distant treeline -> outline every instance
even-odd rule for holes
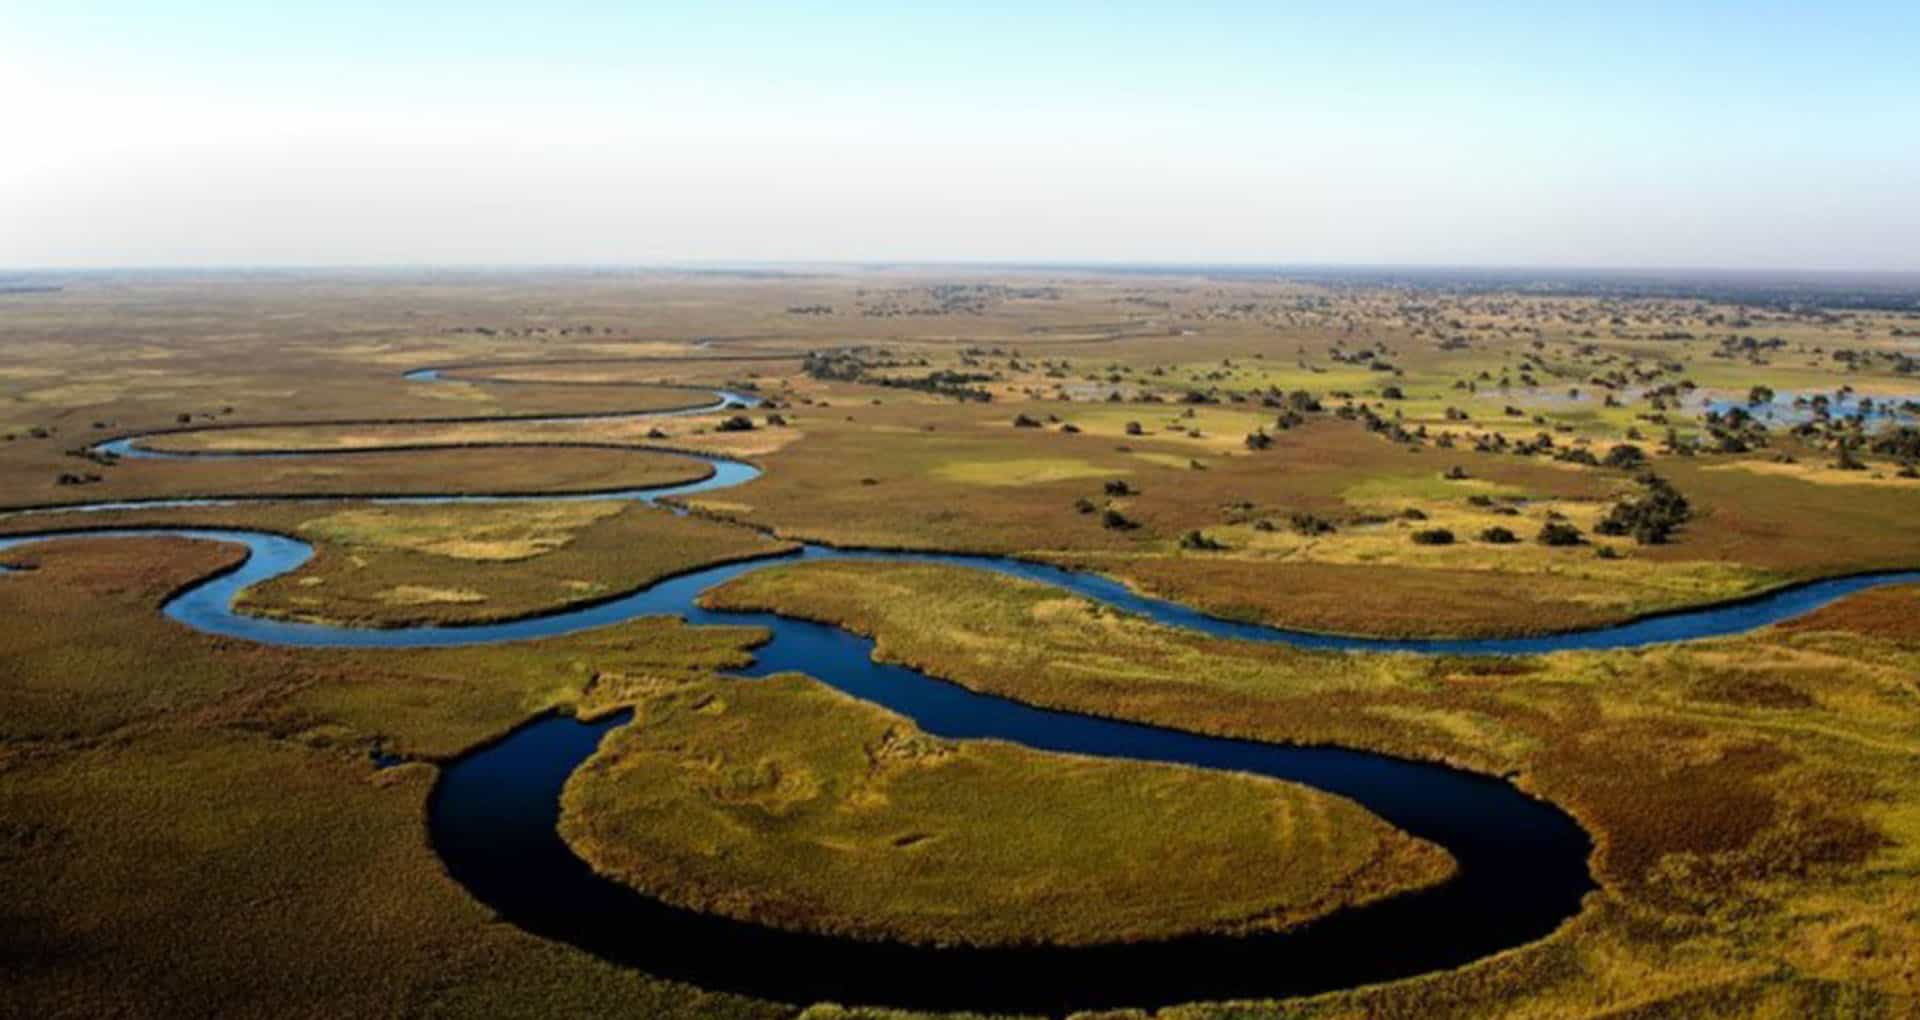
[[[1782,309],[1817,308],[1920,312],[1920,273],[1756,270],[1564,269],[1390,266],[1141,264],[1133,265],[1022,265],[1003,268],[1081,269],[1112,276],[1193,276],[1232,281],[1284,280],[1338,287],[1394,287],[1461,294],[1512,293],[1609,298],[1660,298],[1705,301]]]
[[[1705,301],[1785,310],[1811,308],[1920,312],[1920,273],[1870,273],[1698,272],[1453,269],[1357,269],[1294,271],[1278,274],[1280,278],[1338,286],[1394,286],[1468,294],[1504,292],[1623,299],[1656,298]]]
[[[1708,301],[1780,309],[1815,308],[1920,312],[1920,273],[1736,271],[1424,269],[1383,267],[1293,271],[1282,274],[1284,278],[1337,286],[1401,286],[1466,294],[1504,292],[1628,299],[1653,298]]]

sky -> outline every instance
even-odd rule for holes
[[[1441,265],[1920,270],[1920,2],[1470,4],[1339,2],[926,4],[532,3],[0,0],[0,267],[955,261]]]

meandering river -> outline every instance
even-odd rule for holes
[[[0,553],[45,541],[165,535],[243,545],[249,555],[236,569],[191,584],[163,606],[166,616],[203,632],[258,642],[308,647],[413,648],[531,640],[608,626],[647,615],[676,615],[693,624],[757,625],[772,634],[744,677],[796,670],[910,718],[928,733],[952,739],[1000,739],[1047,751],[1241,771],[1296,782],[1352,799],[1407,833],[1445,847],[1459,864],[1458,876],[1440,886],[1341,912],[1293,931],[1242,937],[1206,936],[1112,946],[957,949],[858,941],[786,931],[672,907],[597,875],[557,836],[561,786],[626,713],[588,723],[545,717],[445,765],[431,799],[428,834],[452,877],[510,924],[663,977],[779,1000],[1042,1012],[1310,993],[1451,967],[1543,937],[1576,912],[1592,885],[1589,838],[1567,815],[1497,779],[1371,753],[1233,740],[1037,708],[872,660],[872,641],[832,627],[763,613],[715,612],[697,605],[700,592],[749,572],[796,560],[865,559],[951,564],[1048,584],[1163,624],[1223,637],[1339,652],[1505,655],[1626,647],[1738,633],[1788,619],[1870,586],[1920,581],[1914,571],[1833,579],[1593,630],[1515,639],[1385,639],[1318,634],[1215,618],[1180,604],[1140,595],[1107,578],[1009,558],[806,546],[789,557],[710,566],[604,602],[506,622],[393,629],[339,627],[250,617],[232,609],[237,592],[300,567],[314,552],[301,540],[262,531],[181,526],[48,531],[0,538]],[[692,483],[563,496],[409,496],[375,500],[394,504],[615,498],[654,503],[745,484],[761,473],[751,464],[722,457],[681,453],[706,464],[708,476]],[[135,435],[100,444],[103,451],[144,458],[321,456],[329,451],[160,452]],[[27,512],[56,513],[231,504],[241,499],[116,501]],[[704,413],[757,403],[750,395],[720,391],[711,403],[643,415]],[[525,420],[559,421],[612,415],[557,415]],[[429,368],[407,374],[422,383],[440,378]]]

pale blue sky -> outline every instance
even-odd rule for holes
[[[0,162],[0,265],[660,262],[684,260],[984,259],[1920,269],[1920,3],[1616,3],[1530,14],[1511,4],[1008,4],[925,9],[903,5],[373,3],[0,3],[0,95],[8,96],[8,156]]]

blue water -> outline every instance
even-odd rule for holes
[[[1624,648],[1742,633],[1802,615],[1852,593],[1883,585],[1920,582],[1920,570],[1849,576],[1783,588],[1743,601],[1679,611],[1609,627],[1532,637],[1471,639],[1391,638],[1320,634],[1213,617],[1185,605],[1135,593],[1108,577],[1007,558],[943,553],[829,548],[810,544],[778,561],[874,560],[952,565],[1048,584],[1162,624],[1226,638],[1326,651],[1469,655],[1509,655]],[[769,564],[764,561],[737,562],[700,569],[597,604],[504,622],[388,629],[345,627],[268,619],[235,612],[231,604],[240,590],[297,569],[314,554],[309,544],[283,535],[238,529],[168,527],[40,533],[0,539],[0,551],[51,539],[174,536],[243,544],[250,554],[241,568],[188,587],[163,608],[167,616],[207,633],[286,646],[416,648],[487,644],[559,636],[613,625],[645,615],[678,615],[695,624],[727,622],[694,604],[698,593]],[[735,462],[715,461],[716,473],[703,481],[654,490],[627,490],[576,499],[630,498],[647,501],[711,491],[757,474],[755,468]],[[391,503],[510,502],[550,497],[415,497],[378,500]]]
[[[660,975],[785,1001],[824,1000],[923,1007],[1046,1011],[1306,993],[1451,967],[1544,936],[1576,912],[1591,883],[1588,838],[1567,815],[1494,779],[1369,753],[1232,740],[1031,707],[872,660],[872,641],[829,626],[762,613],[721,613],[698,607],[700,592],[770,564],[760,560],[705,568],[599,604],[500,623],[385,629],[340,627],[248,617],[231,608],[239,591],[304,565],[314,549],[295,538],[246,529],[166,527],[40,533],[0,539],[0,554],[48,541],[165,535],[239,544],[249,553],[241,566],[183,589],[162,608],[167,617],[206,633],[294,647],[418,648],[533,640],[609,626],[645,615],[676,615],[693,624],[754,625],[771,633],[744,677],[795,670],[911,718],[928,733],[954,739],[1001,739],[1041,750],[1240,771],[1297,782],[1353,799],[1396,827],[1446,848],[1460,866],[1458,876],[1439,887],[1338,914],[1289,933],[1079,948],[934,949],[781,931],[672,908],[594,875],[556,833],[560,787],[624,715],[589,723],[548,717],[446,765],[432,799],[428,832],[451,874],[503,918],[528,930]],[[1216,636],[1334,652],[1508,655],[1625,647],[1738,633],[1788,619],[1870,586],[1920,581],[1920,571],[1841,578],[1771,592],[1746,602],[1700,608],[1589,631],[1510,639],[1386,639],[1315,634],[1215,618],[1183,605],[1136,594],[1109,578],[1000,557],[807,547],[775,561],[872,560],[950,564],[1048,584],[1156,622]],[[655,502],[745,484],[760,473],[748,463],[700,455],[713,474],[695,483],[567,497]],[[277,456],[297,454],[164,454],[145,449],[134,436],[103,445],[127,457]],[[230,500],[153,500],[64,507],[63,511],[221,504]],[[381,503],[514,502],[550,496],[390,497]],[[708,411],[753,398],[720,393]]]
[[[1818,420],[1822,417],[1811,402],[1816,396],[1825,396],[1828,400],[1825,418],[1836,422],[1857,417],[1869,426],[1916,423],[1920,418],[1913,409],[1920,397],[1910,394],[1887,397],[1837,391],[1826,393],[1788,391],[1775,394],[1774,399],[1764,404],[1752,404],[1743,398],[1729,397],[1707,399],[1701,410],[1724,414],[1735,409],[1744,411],[1756,419],[1766,423],[1789,427]]]

